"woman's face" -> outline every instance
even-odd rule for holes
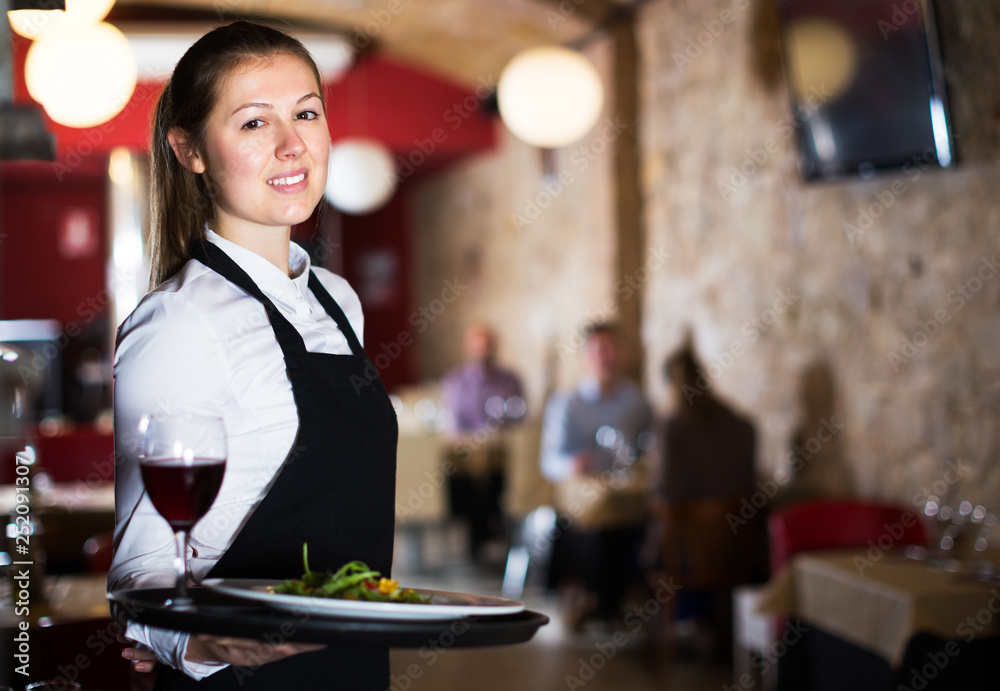
[[[235,69],[220,85],[217,102],[206,123],[204,151],[194,156],[190,167],[196,172],[205,172],[215,211],[215,231],[220,232],[251,232],[262,227],[286,227],[307,220],[318,203],[325,187],[330,136],[318,85],[311,69],[301,60],[292,56],[279,56],[270,60],[256,62]]]

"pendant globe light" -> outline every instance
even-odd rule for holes
[[[542,148],[559,148],[577,141],[589,132],[597,122],[603,105],[604,91],[600,76],[591,62],[579,52],[562,46],[545,46],[524,51],[513,58],[504,69],[498,82],[497,97],[501,118],[510,131],[524,142]]]
[[[101,22],[81,25],[69,24],[46,30],[31,46],[25,59],[25,77],[29,94],[42,105],[51,119],[65,126],[80,128],[91,127],[107,121],[123,109],[134,91],[137,79],[136,62],[127,38],[113,25]]]
[[[398,180],[395,162],[389,149],[379,141],[364,137],[355,137],[340,140],[331,146],[325,194],[327,201],[342,212],[354,215],[370,213],[381,207],[392,197]]]

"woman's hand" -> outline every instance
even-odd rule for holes
[[[122,657],[131,661],[133,668],[136,672],[146,673],[155,671],[158,662],[154,654],[150,651],[144,648],[135,646],[127,648],[122,651]],[[132,640],[121,635],[117,637],[118,641],[127,644],[135,644]]]
[[[185,659],[194,662],[223,662],[238,666],[247,666],[254,667],[298,654],[319,650],[326,646],[318,644],[285,643],[274,645],[256,640],[221,636],[211,636],[203,634],[192,634],[189,640]]]

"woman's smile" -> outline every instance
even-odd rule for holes
[[[308,170],[301,169],[280,174],[267,180],[266,184],[274,190],[283,194],[290,194],[302,192],[308,189]]]

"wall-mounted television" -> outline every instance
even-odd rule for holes
[[[828,180],[854,175],[870,178],[876,171],[913,165],[947,167],[955,163],[933,10],[930,0],[779,0],[779,13],[785,60],[785,69],[792,98],[799,148],[799,172],[805,180]]]

